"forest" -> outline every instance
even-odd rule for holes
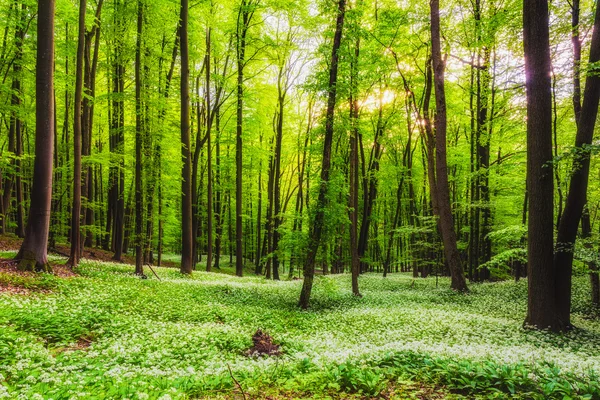
[[[598,115],[600,99],[600,0],[0,0],[0,399],[457,399],[600,399],[600,151]]]

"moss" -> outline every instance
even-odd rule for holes
[[[17,267],[19,271],[28,272],[35,272],[52,273],[52,269],[48,262],[43,263],[36,261],[36,256],[33,252],[29,251],[23,251],[22,256]]]

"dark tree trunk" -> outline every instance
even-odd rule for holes
[[[358,243],[358,255],[361,260],[367,252],[369,233],[373,211],[373,207],[376,200],[378,183],[377,174],[379,171],[379,163],[383,152],[380,140],[384,131],[384,126],[382,104],[380,104],[376,129],[373,146],[371,150],[371,154],[367,170],[364,176],[363,212]],[[366,271],[366,266],[361,261],[363,273]]]
[[[39,0],[38,5],[36,82],[36,139],[33,181],[29,214],[24,240],[16,258],[20,260],[19,269],[29,271],[33,270],[49,272],[50,268],[47,258],[47,250],[50,220],[52,188],[54,137],[54,36],[54,20],[55,0]]]
[[[578,227],[585,205],[586,201],[590,167],[590,151],[587,147],[592,144],[600,99],[600,76],[594,71],[589,71],[587,77],[583,97],[583,102],[578,123],[575,147],[578,151],[575,154],[568,195],[558,229],[557,240],[554,252],[554,265],[556,276],[556,303],[558,318],[563,328],[570,329],[572,266]],[[600,62],[600,0],[596,0],[596,14],[593,33],[590,45],[590,65]]]
[[[206,271],[210,273],[211,269],[213,256],[213,179],[212,156],[212,147],[211,134],[213,119],[213,115],[211,105],[211,66],[210,62],[211,54],[211,28],[208,28],[206,35],[206,58],[205,62],[206,78],[206,89],[205,87],[207,115],[206,120],[207,154],[207,204],[207,248]]]
[[[258,196],[257,213],[256,236],[255,268],[255,275],[262,275],[262,251],[261,245],[262,211],[263,207],[262,202],[263,182],[262,177],[263,162],[261,158],[259,162],[258,183]],[[261,148],[263,143],[263,136],[261,131],[260,139],[259,140]]]
[[[100,37],[100,18],[104,0],[100,0],[97,6],[94,24],[91,31],[86,32],[84,55],[84,91],[86,95],[83,99],[82,108],[82,156],[90,156],[93,142],[92,137],[94,109],[95,87],[96,75],[99,55]],[[94,201],[94,188],[93,175],[94,169],[92,165],[88,165],[85,171],[85,176],[83,179],[82,196],[86,196],[85,211],[85,218],[86,234],[84,244],[85,247],[92,247],[93,243],[93,230],[92,228],[95,224],[95,219],[93,203]],[[92,46],[94,50],[92,55]]]
[[[598,265],[595,257],[593,260],[586,262],[589,269],[591,294],[592,305],[597,308],[600,307],[600,280],[598,272]],[[592,235],[589,211],[586,206],[581,220],[582,230],[582,238],[584,241],[584,247],[588,250],[590,255],[593,253],[593,246],[590,240]]]
[[[242,216],[243,210],[243,201],[242,190],[243,186],[242,173],[243,166],[242,149],[243,120],[244,70],[246,63],[246,47],[247,35],[257,2],[252,0],[242,0],[240,6],[238,15],[237,30],[237,103],[236,116],[237,120],[236,127],[236,215],[236,275],[241,277],[243,274],[243,220]]]
[[[135,270],[135,274],[140,276],[144,274],[143,265],[143,206],[142,164],[143,162],[142,156],[143,138],[142,115],[143,111],[142,98],[142,79],[141,75],[142,63],[141,57],[143,28],[143,5],[141,0],[138,0],[137,9],[137,34],[135,64],[135,89],[136,111],[135,161],[135,255],[136,261]]]
[[[527,122],[528,153],[527,182],[529,200],[528,243],[528,283],[529,291],[526,324],[541,329],[551,329],[557,331],[563,328],[556,312],[555,303],[555,272],[553,266],[553,206],[554,186],[552,169],[547,167],[553,160],[552,147],[552,104],[548,4],[547,0],[525,0],[523,15],[525,61],[528,117]]]
[[[359,192],[359,156],[358,151],[359,124],[358,86],[358,65],[360,53],[360,42],[358,38],[356,41],[354,55],[351,66],[350,85],[351,95],[349,100],[351,125],[350,135],[350,146],[349,191],[349,204],[348,202],[350,217],[350,248],[352,283],[351,281],[353,295],[360,296],[359,284],[358,280],[360,273],[360,255],[358,249],[358,214]]]
[[[189,112],[190,103],[189,94],[189,55],[188,32],[188,19],[189,9],[188,0],[181,0],[180,31],[181,54],[181,144],[183,165],[182,172],[182,246],[181,273],[188,274],[192,274],[194,263],[193,257],[192,206],[191,163],[190,144],[191,146],[189,121],[190,117]]]
[[[273,273],[273,280],[280,280],[279,271],[279,265],[280,261],[279,257],[280,227],[282,223],[281,188],[281,156],[283,132],[284,108],[286,93],[282,86],[281,77],[283,73],[283,67],[280,71],[280,77],[278,87],[278,104],[277,121],[275,143],[275,150],[273,160],[273,213],[274,211],[273,220],[272,259]]]
[[[449,192],[446,150],[446,137],[447,123],[445,89],[445,63],[442,57],[441,51],[440,28],[439,0],[431,0],[431,25],[432,47],[432,59],[434,74],[434,83],[436,98],[436,115],[435,122],[436,144],[436,184],[439,216],[440,220],[439,225],[444,247],[446,259],[451,276],[451,288],[458,291],[466,291],[467,287],[457,246],[457,240],[454,228]]]
[[[112,62],[113,73],[112,84],[113,98],[110,119],[110,151],[116,156],[110,168],[109,177],[107,220],[107,236],[105,246],[114,251],[113,260],[121,262],[122,258],[124,238],[125,193],[124,132],[124,103],[123,99],[125,68],[123,61],[123,22],[122,18],[123,6],[121,0],[114,0],[114,7],[113,32],[116,38],[115,47]],[[109,236],[111,239],[109,244]]]
[[[273,200],[274,172],[272,147],[272,143],[270,147],[271,151],[271,155],[269,159],[268,178],[268,187],[267,191],[268,195],[268,199],[267,212],[265,224],[265,230],[264,249],[263,254],[267,256],[265,266],[267,279],[271,279],[272,264],[273,240]],[[262,270],[262,264],[260,268]]]
[[[215,109],[215,119],[216,141],[215,147],[216,155],[215,159],[216,166],[215,181],[216,185],[215,204],[215,254],[214,258],[215,258],[214,269],[220,269],[220,261],[222,246],[223,225],[224,217],[224,206],[222,203],[221,170],[220,135],[220,108],[218,105]]]
[[[324,225],[325,213],[325,208],[327,204],[327,191],[330,173],[331,161],[331,155],[334,127],[334,115],[336,102],[338,73],[339,51],[341,45],[346,6],[346,0],[339,0],[338,4],[335,33],[333,42],[330,69],[329,74],[328,99],[326,117],[325,136],[323,146],[323,153],[321,169],[321,181],[319,187],[318,203],[310,231],[306,260],[304,266],[304,280],[299,303],[300,307],[304,309],[308,309],[314,278],[316,256],[321,243],[321,239]]]
[[[81,217],[81,178],[82,168],[81,164],[82,146],[82,109],[84,60],[86,0],[80,0],[79,9],[79,28],[77,54],[76,77],[74,108],[74,127],[73,131],[74,139],[74,160],[73,193],[71,220],[71,243],[70,256],[67,264],[72,267],[76,267],[78,265],[81,253],[80,227]]]
[[[23,60],[23,47],[27,22],[27,11],[26,6],[23,2],[20,9],[19,16],[15,33],[15,41],[16,53],[14,58],[13,67],[14,78],[12,84],[11,106],[12,108],[10,119],[10,129],[12,132],[8,134],[13,137],[15,146],[14,150],[16,158],[15,161],[15,178],[17,222],[16,235],[21,238],[25,237],[23,182],[22,183],[23,167],[23,163],[21,158],[23,155],[23,123],[19,114],[19,109],[21,108],[23,92],[22,91],[21,77],[23,68],[22,64]]]

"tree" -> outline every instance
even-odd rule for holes
[[[594,28],[590,45],[589,65],[591,66],[587,74],[581,110],[578,111],[576,106],[577,130],[574,158],[567,200],[559,224],[554,254],[555,284],[556,303],[558,318],[563,329],[569,329],[571,325],[570,316],[571,310],[572,270],[574,247],[577,236],[578,226],[583,214],[586,202],[590,168],[590,147],[593,139],[600,99],[600,77],[594,67],[600,60],[600,1],[597,0]]]
[[[430,0],[431,18],[432,60],[434,75],[434,85],[436,101],[435,136],[436,195],[439,215],[439,227],[443,242],[446,259],[452,280],[451,288],[458,291],[466,291],[467,287],[459,254],[450,201],[446,149],[446,135],[447,127],[445,81],[445,63],[442,57],[441,53],[439,0]],[[433,153],[428,155],[433,158]]]
[[[142,112],[142,80],[141,76],[142,62],[142,41],[144,20],[143,11],[144,5],[141,0],[138,0],[136,53],[135,68],[136,114],[135,171],[135,250],[136,261],[135,270],[136,275],[143,275],[143,205],[142,166],[143,162],[142,155],[143,139]]]
[[[242,173],[243,167],[242,149],[243,121],[244,93],[244,71],[247,61],[246,57],[247,37],[256,8],[259,4],[259,0],[241,0],[237,18],[236,33],[237,77],[236,136],[236,233],[236,275],[241,277],[243,274],[243,229],[242,225],[243,219]]]
[[[323,151],[321,167],[321,179],[315,215],[311,221],[309,242],[307,250],[307,254],[304,266],[304,279],[299,302],[299,306],[304,309],[308,309],[314,278],[316,257],[321,243],[321,239],[325,222],[325,208],[327,204],[327,195],[331,164],[331,157],[334,128],[334,119],[336,102],[339,61],[339,52],[342,40],[344,21],[346,9],[346,0],[339,0],[337,6],[337,13],[329,73],[328,94],[327,109],[325,119],[325,134],[323,146]]]
[[[16,257],[19,262],[19,269],[26,271],[37,271],[50,272],[51,268],[48,263],[47,254],[52,193],[54,134],[54,23],[55,0],[39,0],[38,6],[37,49],[36,82],[36,135],[34,171],[28,222],[25,231],[25,238]]]
[[[183,164],[182,173],[182,241],[181,273],[188,274],[192,274],[194,263],[192,254],[193,250],[192,212],[191,158],[190,149],[191,141],[190,136],[189,115],[190,111],[189,86],[189,53],[188,30],[189,7],[188,0],[181,0],[180,17],[180,35],[181,57],[181,82],[180,86],[181,94],[181,151]]]
[[[79,7],[79,28],[77,52],[76,78],[74,104],[74,116],[73,133],[74,155],[73,196],[71,220],[71,243],[70,256],[67,264],[72,267],[78,266],[81,253],[81,234],[80,230],[81,214],[81,191],[82,169],[81,161],[82,151],[82,116],[84,57],[85,41],[85,32],[86,0],[80,0]]]
[[[548,328],[557,332],[563,328],[557,314],[554,291],[556,274],[553,265],[553,195],[554,185],[551,165],[553,157],[552,150],[552,104],[548,4],[547,0],[528,0],[524,2],[523,15],[525,63],[527,102],[527,183],[529,203],[528,239],[528,308],[526,324],[541,329]]]

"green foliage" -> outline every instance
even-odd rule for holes
[[[373,397],[408,380],[446,388],[458,398],[480,396],[486,398],[596,398],[600,391],[596,375],[600,369],[600,324],[582,317],[590,305],[587,295],[587,278],[575,278],[574,323],[583,329],[559,336],[521,329],[526,302],[526,282],[473,285],[468,296],[435,287],[435,279],[414,280],[406,275],[390,275],[387,279],[368,274],[361,277],[362,300],[351,295],[348,275],[316,277],[312,310],[300,312],[296,302],[301,283],[293,281],[269,282],[259,277],[235,278],[228,275],[196,272],[192,277],[181,276],[177,270],[156,268],[162,282],[152,277],[144,281],[132,275],[130,266],[85,261],[80,270],[82,277],[63,280],[53,277],[51,295],[0,295],[0,396],[35,398],[164,398],[224,397],[238,389],[228,369],[248,395],[293,393],[296,397],[358,396]],[[251,337],[258,328],[266,330],[282,348],[283,355],[275,358],[247,358],[244,353],[252,344]]]

